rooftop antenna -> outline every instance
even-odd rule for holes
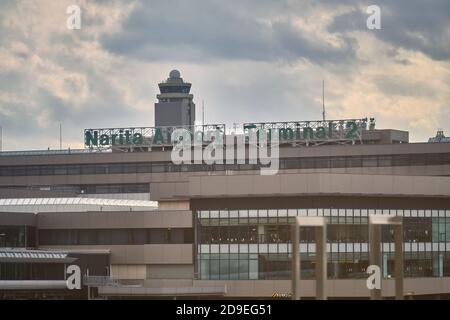
[[[62,150],[62,125],[60,122],[60,129],[59,127],[60,131],[59,129],[60,133],[59,131],[60,135],[60,150]]]
[[[0,153],[2,150],[2,126],[0,126]]]
[[[204,127],[205,123],[205,119],[204,104],[204,100],[202,100],[202,124]]]
[[[325,104],[324,100],[325,102],[325,96],[324,92],[325,88],[325,83],[323,79],[323,83],[321,84],[323,84],[322,88],[323,94],[323,113],[322,111],[323,121],[327,120],[326,119]]]

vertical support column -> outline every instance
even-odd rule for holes
[[[402,217],[389,215],[369,215],[369,230],[370,252],[370,264],[380,267],[381,265],[381,226],[386,225],[394,225],[395,252],[395,296],[398,301],[404,299],[403,286],[404,269],[403,262],[403,221]],[[380,289],[371,289],[371,299],[378,300],[382,298],[382,281],[381,279]]]
[[[399,224],[394,226],[395,248],[395,292],[397,300],[403,300],[404,298],[403,277],[404,279],[404,267],[403,262],[404,264],[403,253],[403,224]]]
[[[381,244],[381,225],[369,223],[369,234],[370,252],[370,256],[369,260],[371,265],[375,265],[381,268],[381,252],[380,248]],[[380,289],[371,289],[371,300],[381,300],[382,284],[382,280],[380,283]]]
[[[326,279],[327,281],[327,262],[326,239],[326,224],[322,227],[315,227],[316,251],[316,298],[322,300],[326,300],[327,298]]]
[[[199,211],[192,211],[193,223],[192,225],[194,230],[194,241],[192,253],[192,257],[194,264],[194,273],[193,278],[196,279],[200,279],[200,274],[199,270],[200,266],[199,265],[198,244],[200,243],[198,240],[198,234],[200,229],[199,226],[200,221],[199,216]]]
[[[292,227],[292,236],[293,234],[292,241],[292,300],[300,300],[300,255],[299,250],[300,234],[300,230],[299,226],[296,222]]]
[[[88,284],[87,289],[88,300],[91,300],[91,288]],[[89,277],[89,268],[87,268],[86,273],[87,277]]]
[[[316,299],[321,299],[323,300],[327,298],[326,286],[327,278],[327,266],[326,243],[326,221],[324,217],[297,217],[292,227],[292,300],[300,300],[300,276],[301,272],[300,255],[300,227],[314,227],[316,240]]]

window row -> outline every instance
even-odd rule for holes
[[[412,209],[360,209],[328,208],[304,208],[300,209],[251,209],[229,210],[203,210],[197,211],[197,215],[201,220],[202,224],[211,221],[219,221],[213,219],[219,219],[221,224],[228,224],[226,219],[234,219],[239,218],[239,224],[241,218],[246,218],[256,221],[272,221],[276,223],[283,221],[291,221],[294,217],[301,216],[324,216],[328,218],[328,223],[337,224],[348,224],[367,223],[367,217],[370,215],[394,215],[409,218],[450,217],[450,210]]]
[[[199,234],[200,244],[222,244],[245,243],[291,243],[291,225],[285,224],[254,224],[252,225],[214,226],[199,226],[198,230]],[[412,218],[404,220],[403,231],[403,235],[404,242],[445,242],[450,241],[450,218],[444,218],[439,220],[436,218]],[[327,227],[327,241],[337,243],[349,243],[353,242],[358,243],[368,242],[368,224],[329,224]],[[302,227],[300,234],[300,243],[310,243],[315,242],[315,236],[313,228]],[[387,243],[394,242],[394,232],[392,227],[384,225],[381,229],[381,241]]]
[[[79,194],[105,194],[128,193],[148,193],[150,190],[150,185],[147,183],[140,184],[104,184],[94,185],[96,184],[88,185],[71,185],[31,186],[12,186],[0,187],[0,189],[18,189],[37,190],[46,191],[65,192],[69,192]]]
[[[239,257],[238,255],[226,255],[213,258],[204,257],[204,255],[199,255],[197,265],[199,278],[206,280],[246,280],[250,279],[269,280],[286,280],[291,279],[292,264],[291,257],[285,254],[253,254],[246,258]],[[413,259],[405,257],[404,266],[404,273],[405,277],[445,277],[450,276],[450,254],[445,255],[435,255],[422,259]],[[368,257],[361,259],[352,259],[329,261],[327,265],[328,279],[344,279],[367,278],[366,270],[369,264]],[[315,264],[314,257],[301,257],[301,279],[315,279]],[[395,272],[395,264],[393,258],[386,256],[383,263],[382,270],[382,274],[384,278],[389,278],[393,276]]]
[[[208,165],[204,164],[182,165],[177,165],[170,162],[141,162],[137,163],[115,163],[93,164],[67,165],[47,165],[25,166],[6,166],[0,167],[0,176],[27,176],[52,175],[106,174],[178,172],[195,172],[232,170],[236,171],[251,170],[259,170],[261,166],[258,164],[220,164]],[[320,157],[290,158],[280,159],[280,169],[308,169],[331,168],[372,167],[411,166],[440,165],[450,164],[450,153],[434,153],[432,154],[412,154],[365,156],[329,157]]]
[[[58,229],[59,230],[45,229],[39,230],[39,245],[133,245],[156,244],[174,244],[193,243],[193,230],[189,228],[155,229],[70,229],[66,230]]]
[[[60,264],[42,263],[0,263],[0,280],[65,280],[64,271],[64,265]]]
[[[35,247],[35,228],[27,226],[0,226],[0,247]]]

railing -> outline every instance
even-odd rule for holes
[[[67,149],[63,150],[37,150],[15,151],[6,151],[0,152],[0,157],[15,156],[32,156],[55,155],[60,155],[83,154],[98,153],[101,151],[94,149]]]
[[[120,286],[120,283],[118,279],[112,278],[108,276],[84,276],[83,280],[83,284],[87,286]]]

